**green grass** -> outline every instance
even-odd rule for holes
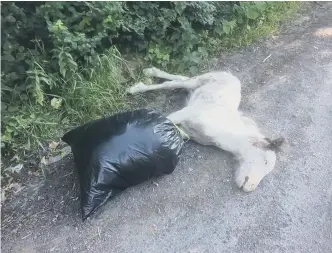
[[[250,26],[246,29],[242,29],[235,32],[233,36],[231,36],[223,43],[223,47],[226,48],[240,47],[249,45],[258,40],[269,36],[275,34],[279,31],[280,24],[289,21],[299,9],[301,4],[297,2],[279,2],[276,4],[271,6],[268,10],[264,20],[257,24],[254,24],[251,28]]]
[[[63,93],[64,103],[64,110],[73,122],[82,123],[92,119],[94,119],[104,115],[108,115],[122,110],[128,106],[128,103],[125,92],[125,84],[127,80],[124,75],[125,63],[123,59],[118,55],[111,54],[100,57],[100,66],[91,72],[88,78],[80,77],[75,86],[71,86],[67,89],[65,88]]]
[[[250,45],[254,43],[263,38],[265,38],[278,33],[282,24],[284,24],[288,22],[294,18],[296,14],[304,3],[298,2],[273,2],[274,4],[270,5],[265,14],[263,18],[259,21],[254,21],[246,25],[237,26],[231,33],[221,38],[213,38],[209,39],[209,43],[207,46],[209,50],[210,54],[218,55],[224,51],[231,51],[235,49]]]
[[[2,127],[2,143],[7,150],[11,150],[19,153],[22,158],[32,152],[38,147],[43,148],[48,141],[57,140],[63,135],[65,131],[91,120],[104,116],[113,114],[122,110],[129,108],[130,104],[126,96],[126,85],[133,75],[130,68],[117,50],[113,49],[106,54],[99,56],[93,69],[82,69],[74,73],[70,79],[57,84],[60,88],[58,94],[45,94],[42,90],[38,90],[38,96],[43,97],[43,103],[38,103],[31,99],[16,98],[13,102],[7,104],[6,112],[1,120],[5,123]],[[52,75],[44,77],[52,81]]]

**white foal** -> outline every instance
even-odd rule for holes
[[[184,88],[191,92],[187,104],[184,108],[169,115],[168,117],[173,123],[177,125],[193,140],[203,145],[213,145],[219,148],[232,153],[240,160],[240,166],[236,172],[235,179],[236,185],[247,192],[255,190],[262,179],[275,168],[276,156],[275,151],[282,145],[283,137],[272,141],[265,137],[259,130],[254,121],[249,118],[242,115],[238,109],[241,99],[241,84],[238,78],[227,72],[212,72],[191,78],[177,75],[172,75],[155,68],[149,68],[144,70],[145,75],[171,80],[161,84],[147,85],[139,83],[129,89],[128,92],[132,94],[161,89],[169,89]]]

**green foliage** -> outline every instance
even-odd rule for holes
[[[2,133],[1,140],[3,148],[11,149],[17,151],[25,151],[30,152],[38,145],[43,148],[42,143],[46,140],[50,140],[50,138],[55,137],[55,132],[56,128],[62,126],[58,120],[58,115],[54,111],[47,107],[33,106],[28,104],[20,107],[12,106],[8,107],[6,113],[2,117]]]
[[[60,134],[60,130],[118,110],[122,110],[127,105],[123,87],[128,80],[127,66],[120,53],[141,54],[147,63],[159,66],[165,69],[197,74],[200,65],[204,64],[210,55],[226,48],[245,45],[260,37],[274,32],[280,21],[295,10],[298,5],[292,2],[139,2],[2,2],[1,15],[1,50],[2,136],[2,146],[6,152],[26,150]]]
[[[46,74],[45,70],[37,63],[29,73],[28,77],[34,85],[30,97],[23,94],[18,98],[8,103],[2,104],[2,134],[1,138],[2,146],[8,151],[12,150],[17,151],[29,151],[39,145],[42,148],[44,141],[49,141],[62,135],[64,131],[74,126],[102,116],[108,115],[126,108],[128,105],[125,95],[125,87],[124,85],[127,81],[124,76],[124,70],[127,69],[126,62],[122,59],[120,54],[115,48],[111,48],[106,54],[97,56],[94,62],[95,69],[81,68],[80,71],[72,71],[70,79],[62,79],[61,83],[58,82],[59,75],[54,75]],[[48,90],[52,91],[52,87],[57,87],[60,83],[63,87],[59,90],[57,95],[44,92]]]

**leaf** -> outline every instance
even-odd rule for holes
[[[65,78],[66,74],[66,69],[64,65],[60,65],[60,71],[61,75]]]
[[[182,2],[178,1],[180,2],[174,2],[175,7],[175,11],[180,15],[182,14],[185,9],[187,5],[186,3]]]
[[[1,84],[1,90],[4,90],[12,92],[15,90],[9,87],[4,84],[3,83],[2,81]]]
[[[254,6],[251,6],[247,8],[246,12],[246,16],[250,19],[254,20],[257,19],[258,15],[259,17],[259,14]]]
[[[7,22],[14,23],[16,22],[16,19],[12,16],[10,15],[5,18],[5,19]]]
[[[57,20],[59,21],[55,22],[54,27],[58,29],[59,30],[63,30],[67,27],[65,27],[63,22],[61,20]]]
[[[53,98],[51,101],[51,106],[56,109],[59,109],[61,106],[62,102],[62,98]]]
[[[36,82],[34,93],[35,98],[37,103],[41,105],[43,105],[44,99],[44,94],[38,82]]]
[[[79,26],[78,24],[80,30],[83,30],[87,24],[89,27],[90,23],[90,20],[91,22],[92,18],[88,16],[85,16],[79,24]]]
[[[236,20],[232,20],[234,21],[224,21],[223,24],[223,30],[225,34],[230,34],[235,27],[236,25]]]
[[[1,56],[1,60],[11,62],[15,61],[15,58],[10,54],[5,54]]]
[[[106,19],[103,20],[104,25],[105,24],[114,22],[113,21],[112,16],[109,15]]]
[[[198,71],[198,67],[196,66],[191,66],[189,70],[192,75],[197,75],[199,70]]]
[[[40,81],[42,81],[48,85],[49,86],[51,86],[50,79],[48,79],[44,77],[39,77]]]
[[[188,19],[184,17],[180,17],[177,19],[179,23],[180,23],[182,28],[187,31],[187,30],[191,29],[191,25],[188,20]]]
[[[224,30],[223,31],[223,26],[216,26],[215,30],[214,30],[218,35],[222,35]]]
[[[262,12],[263,11],[266,9],[267,5],[267,3],[265,2],[255,2],[255,5],[258,10]]]
[[[56,149],[59,144],[59,142],[51,141],[53,142],[49,143],[49,148],[52,150]]]
[[[8,112],[17,112],[19,109],[19,107],[17,106],[9,106],[8,108]]]
[[[7,40],[8,41],[5,41],[2,47],[3,47],[3,50],[8,51],[9,51],[13,48],[12,47],[11,43]]]

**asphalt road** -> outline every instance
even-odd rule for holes
[[[322,252],[327,253],[332,251],[332,10],[332,2],[320,2],[323,6],[313,5],[313,9],[288,27],[278,36],[231,55],[224,55],[214,67],[221,70],[228,69],[240,78],[243,84],[243,100],[241,106],[244,112],[254,118],[267,136],[285,136],[289,143],[285,151],[279,155],[276,169],[263,180],[255,192],[247,194],[236,188],[233,176],[233,168],[237,165],[231,155],[214,148],[187,143],[179,165],[173,174],[140,185],[127,190],[106,205],[90,220],[83,224],[79,217],[77,193],[77,180],[71,173],[74,164],[71,159],[59,163],[45,181],[38,177],[30,176],[20,193],[2,207],[2,252],[123,252],[127,253],[214,252],[288,252]],[[159,93],[158,101],[165,100],[168,104],[159,106],[165,111],[171,111],[183,102],[183,92],[172,92],[167,95]]]

